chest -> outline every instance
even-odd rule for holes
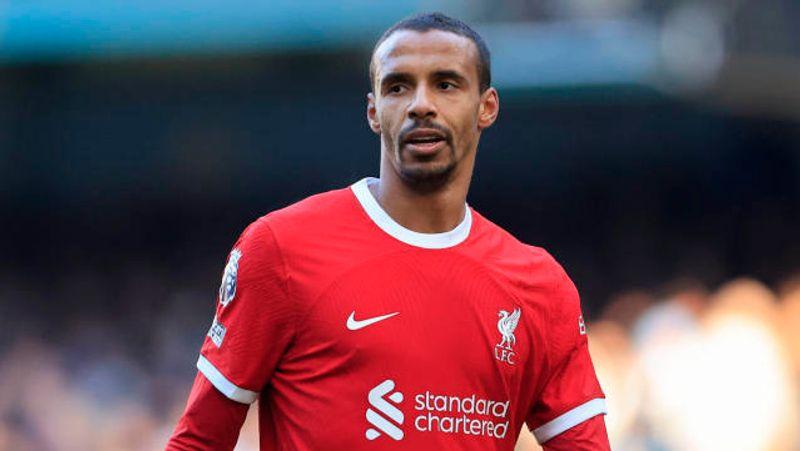
[[[418,382],[421,388],[432,386],[448,386],[456,390],[470,386],[496,387],[498,394],[506,393],[526,378],[530,380],[538,361],[543,341],[541,327],[543,318],[540,312],[513,289],[513,278],[493,271],[480,262],[460,256],[438,253],[409,253],[367,260],[340,273],[316,295],[298,326],[297,337],[290,361],[316,378],[327,378],[346,373],[371,374],[373,378],[400,377]]]

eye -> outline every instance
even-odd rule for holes
[[[442,81],[444,82],[439,82],[439,84],[438,85],[441,90],[451,90],[455,88],[455,86],[453,83],[446,81]]]
[[[403,92],[404,88],[403,86],[398,84],[399,85],[391,85],[387,90],[388,93],[393,94],[397,94]]]

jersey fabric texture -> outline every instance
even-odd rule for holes
[[[216,313],[196,366],[224,396],[244,404],[259,401],[260,449],[317,450],[321,449],[512,450],[521,427],[526,421],[540,444],[589,419],[606,412],[604,398],[589,355],[577,291],[559,264],[541,248],[526,246],[467,206],[464,220],[449,233],[423,234],[404,228],[383,211],[367,187],[378,179],[366,178],[347,188],[320,194],[258,219],[242,233],[230,254],[223,277]]]

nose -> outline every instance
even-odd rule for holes
[[[414,97],[408,107],[408,116],[412,119],[419,119],[436,117],[436,107],[430,96],[430,94],[425,86],[419,86],[416,90]]]

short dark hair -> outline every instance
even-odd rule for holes
[[[478,51],[478,58],[477,69],[479,81],[479,91],[482,93],[490,87],[491,81],[490,52],[482,37],[464,22],[438,12],[413,15],[398,22],[384,32],[374,46],[370,59],[369,74],[371,84],[374,88],[375,78],[374,55],[378,47],[395,32],[401,30],[410,30],[420,32],[425,32],[431,30],[439,30],[456,34],[470,39],[475,45]]]

